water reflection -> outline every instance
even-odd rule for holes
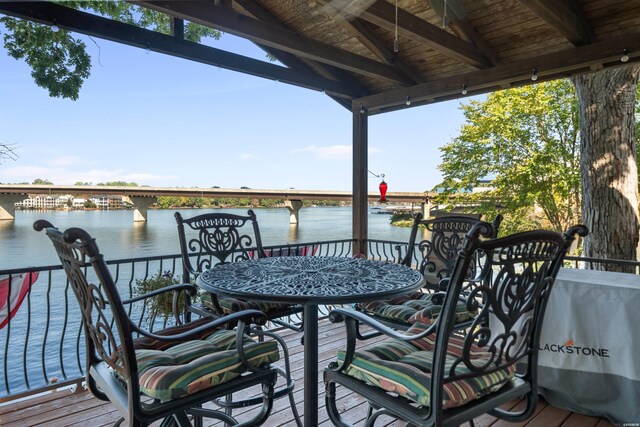
[[[287,241],[288,243],[297,242],[298,240],[298,233],[299,229],[298,224],[290,224]]]

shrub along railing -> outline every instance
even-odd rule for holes
[[[81,385],[84,374],[84,342],[80,313],[62,267],[58,265],[7,270],[0,270],[0,277],[36,272],[39,276],[16,314],[0,332],[0,376],[0,403],[65,386]],[[107,261],[115,281],[125,298],[136,295],[141,282],[161,276],[180,278],[182,267],[180,254]],[[291,245],[267,246],[266,250],[274,255],[340,256],[351,257],[354,239],[310,242]],[[390,262],[398,262],[406,254],[407,244],[402,242],[369,239],[367,245],[369,258]],[[149,307],[142,305],[132,308],[130,315],[134,321],[151,329],[157,329],[172,324],[176,320],[165,316],[154,316]],[[567,267],[592,268],[598,264],[634,266],[636,274],[640,274],[640,262],[635,262],[567,257]]]

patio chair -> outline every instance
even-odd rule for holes
[[[243,332],[251,324],[260,325],[266,323],[266,315],[256,310],[247,310],[216,319],[203,319],[152,332],[143,329],[126,314],[136,312],[133,306],[150,298],[169,292],[174,293],[174,308],[178,305],[178,294],[191,289],[191,285],[175,285],[128,299],[122,299],[95,241],[87,232],[79,228],[70,228],[63,233],[44,220],[34,222],[34,228],[38,231],[45,230],[53,244],[78,302],[82,316],[86,347],[86,384],[93,395],[116,406],[122,417],[115,425],[145,426],[157,420],[163,420],[162,425],[190,425],[190,418],[199,423],[204,418],[212,418],[231,424],[238,423],[233,417],[218,409],[203,409],[203,404],[216,398],[259,385],[261,407],[255,417],[242,425],[259,425],[265,422],[271,411],[277,371],[270,365],[280,358],[277,341],[256,342]],[[235,331],[227,327],[231,324],[239,324]]]
[[[411,266],[416,265],[425,278],[425,288],[408,295],[400,296],[387,300],[358,303],[355,308],[392,327],[405,330],[415,323],[430,324],[441,311],[444,294],[438,291],[446,291],[447,279],[452,271],[459,251],[462,247],[465,234],[475,225],[481,222],[479,217],[452,215],[423,220],[419,212],[415,217],[408,242],[406,255],[401,259],[401,264]],[[476,252],[470,262],[467,275],[470,280],[461,291],[468,294],[481,274],[484,261],[482,252]],[[469,310],[464,303],[459,303],[456,315],[457,323],[463,324],[473,318],[475,312]],[[493,230],[492,237],[497,235],[503,216],[498,214],[491,224]],[[427,239],[422,240],[416,245],[417,235],[423,230],[428,233]]]
[[[268,257],[263,247],[259,228],[255,213],[249,209],[246,216],[226,213],[208,213],[189,218],[183,218],[180,212],[175,212],[183,264],[183,283],[193,283],[199,273],[216,265],[253,259],[256,255],[261,258]],[[304,306],[223,297],[210,293],[206,293],[200,296],[201,304],[189,301],[188,309],[204,317],[219,317],[250,309],[259,310],[264,313],[269,321],[299,332],[302,328],[281,319],[302,312]],[[293,395],[295,384],[290,372],[290,367],[287,361],[284,371],[278,371],[287,383],[275,390],[274,399],[288,394],[292,411],[298,426],[302,424],[298,413]],[[276,334],[263,330],[253,330],[259,337],[268,336],[279,342],[288,360],[288,349],[284,340]],[[227,400],[218,404],[232,408],[245,406],[246,402]],[[192,288],[192,294],[197,291]]]
[[[330,419],[337,425],[347,426],[336,404],[336,383],[364,397],[372,405],[367,425],[372,425],[378,417],[384,414],[401,419],[415,426],[457,426],[485,413],[515,423],[531,417],[538,400],[537,385],[537,362],[540,333],[546,305],[556,275],[566,253],[576,234],[584,236],[588,230],[582,225],[573,227],[563,234],[542,230],[520,233],[497,239],[480,239],[493,236],[493,228],[488,223],[478,223],[467,233],[453,269],[440,316],[430,325],[416,324],[406,332],[398,332],[355,310],[335,309],[329,314],[332,322],[345,322],[347,333],[346,350],[338,353],[337,360],[325,368],[326,404]],[[457,329],[455,323],[456,308],[471,265],[478,250],[487,254],[487,268],[491,271],[466,299],[471,307],[480,297],[485,302],[475,316],[470,327],[464,330]],[[356,333],[361,322],[392,338],[360,349],[355,341],[363,338]],[[524,398],[524,405],[510,412],[498,407],[519,398]]]

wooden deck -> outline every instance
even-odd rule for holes
[[[87,391],[73,392],[66,390],[50,393],[0,407],[0,425],[4,427],[45,426],[90,426],[95,427],[111,425],[120,416],[111,405],[94,398]],[[477,418],[474,423],[478,427],[526,426],[533,427],[556,427],[560,426],[573,427],[613,427],[606,419],[584,416],[550,406],[541,400],[535,414],[528,422],[514,424],[501,421],[487,415]],[[343,343],[344,331],[343,325],[334,325],[322,320],[319,332],[319,368],[325,367]],[[289,331],[282,331],[282,335],[286,338],[291,352],[290,358],[294,376],[297,382],[296,398],[298,410],[302,411],[302,391],[305,383],[302,377],[302,365],[303,355],[300,343],[300,334]],[[365,417],[367,405],[360,397],[342,390],[339,406],[344,408],[349,419],[354,423],[360,422]],[[275,401],[271,415],[265,425],[293,427],[295,426],[287,397]],[[320,397],[319,417],[321,426],[332,426],[324,409],[323,391]],[[396,427],[404,424],[389,419],[386,425]],[[240,420],[248,415],[239,410],[233,414]],[[318,389],[324,390],[322,383]],[[317,381],[321,382],[320,375]]]

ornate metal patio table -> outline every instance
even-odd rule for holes
[[[304,394],[304,422],[306,426],[318,426],[318,305],[350,303],[383,299],[411,292],[423,286],[424,279],[421,273],[406,266],[371,260],[339,257],[292,256],[294,257],[271,257],[220,265],[205,271],[198,277],[197,284],[206,291],[236,298],[287,303],[304,304],[303,324],[304,328],[304,379],[313,378],[317,380],[305,381]]]

